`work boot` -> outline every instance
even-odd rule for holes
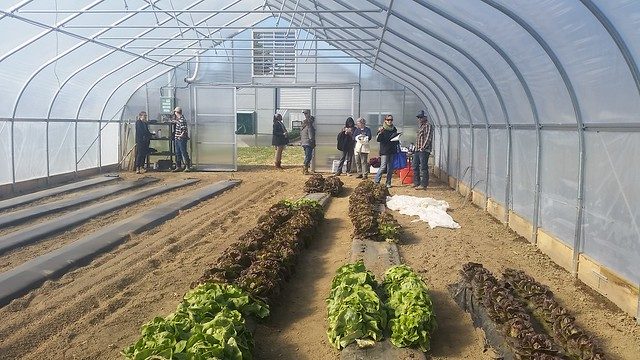
[[[305,175],[309,175],[309,170],[308,172],[309,167],[308,165],[304,165],[303,170],[303,174]]]

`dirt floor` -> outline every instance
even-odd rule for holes
[[[298,167],[277,171],[265,166],[247,166],[234,173],[193,173],[188,175],[202,180],[200,184],[149,199],[111,215],[103,216],[63,234],[0,256],[0,271],[5,271],[25,261],[60,247],[102,227],[189,192],[198,186],[232,178],[242,179],[241,185],[183,212],[177,217],[153,229],[134,236],[109,252],[55,280],[50,281],[0,309],[0,359],[118,359],[120,350],[137,340],[140,326],[155,316],[164,316],[174,311],[181,297],[223,250],[256,224],[256,220],[277,200],[300,198],[305,178]],[[574,280],[570,274],[554,264],[531,245],[440,182],[428,190],[419,192],[407,187],[395,186],[390,193],[433,197],[450,202],[452,216],[463,228],[456,230],[430,229],[426,223],[413,221],[409,216],[394,214],[404,228],[403,243],[399,246],[403,260],[419,272],[430,286],[436,310],[439,327],[432,340],[431,359],[492,359],[490,352],[485,351],[482,333],[473,328],[470,318],[453,301],[446,289],[446,285],[456,281],[462,264],[471,261],[482,263],[497,275],[507,267],[522,269],[552,289],[562,304],[573,312],[581,325],[599,338],[610,359],[640,359],[640,326],[604,298]],[[359,180],[342,175],[346,188],[344,196],[332,199],[326,211],[326,219],[316,240],[303,254],[293,276],[272,308],[272,314],[255,332],[255,359],[339,359],[339,352],[331,348],[326,337],[326,299],[335,270],[349,259],[352,228],[347,216],[348,196]],[[148,173],[169,182],[184,178],[188,174]],[[143,176],[123,172],[122,177],[132,179]],[[20,227],[2,230],[3,235]]]

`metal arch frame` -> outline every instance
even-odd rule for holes
[[[31,74],[20,90],[14,103],[12,114],[15,117],[20,101],[24,93],[31,82],[37,75],[51,64],[55,62],[90,42],[89,39],[85,41],[77,44],[62,53],[52,58],[43,64]],[[49,146],[49,121],[50,111],[47,112],[46,133],[47,151],[46,162],[46,181],[49,182],[50,176],[50,161],[48,152]],[[136,15],[134,11],[131,14],[115,22],[116,25]],[[38,38],[41,38],[50,32],[48,30],[46,33],[42,33]],[[91,39],[95,39],[100,33],[92,36]],[[77,145],[77,139],[74,139],[74,145]],[[69,19],[64,21],[69,21],[77,16],[74,16]],[[104,30],[102,34],[108,30]],[[37,40],[33,39],[32,42]],[[145,5],[146,7],[151,5]],[[116,50],[112,50],[113,53]]]
[[[12,179],[11,183],[12,191],[15,191],[16,176],[15,163],[15,151],[14,146],[15,148],[14,137],[14,121],[11,121],[10,129],[11,139],[11,171]],[[7,10],[12,13],[27,5],[34,0],[25,0],[18,4]],[[0,13],[0,20],[7,16],[6,13]]]
[[[100,114],[100,118],[102,118],[110,100],[118,89],[131,80],[136,77],[151,69],[160,64],[154,64],[156,65],[151,65],[132,76],[130,78],[123,81],[117,86],[114,89],[109,95],[105,101],[102,109]],[[249,15],[250,11],[239,16],[234,18],[226,23],[230,24],[235,22]],[[178,50],[175,55],[176,55],[183,51],[188,49]],[[204,18],[206,19],[201,20],[202,22],[206,21],[210,17]],[[220,27],[219,30],[221,30],[224,26]],[[189,61],[191,59],[187,59],[185,62]],[[210,16],[215,16],[214,14]],[[126,64],[122,66],[129,65]]]
[[[439,41],[452,48],[464,56],[476,66],[482,73],[487,80],[494,91],[500,104],[506,122],[509,123],[508,114],[504,101],[493,79],[479,62],[464,50],[454,44],[423,27],[413,23],[403,16],[396,13],[392,15],[406,23],[408,23]],[[508,208],[509,194],[508,195],[510,179],[510,162],[507,163],[507,185],[505,202]],[[414,45],[416,46],[433,55],[433,52],[419,45]],[[373,2],[373,0],[365,0],[368,2],[379,7],[383,7],[381,5]],[[511,140],[510,128],[508,128],[508,140],[510,146]],[[374,20],[365,15],[360,15],[369,21],[374,22]],[[471,151],[473,154],[473,130],[471,130],[472,143]],[[339,0],[333,0],[343,6],[347,6]],[[460,146],[458,143],[458,154],[460,150]],[[396,35],[397,33],[388,30]],[[471,161],[473,161],[473,156],[471,156]]]
[[[371,61],[366,61],[366,57],[356,53],[356,50],[348,50],[333,46],[337,49],[346,53],[353,53],[352,57],[357,59],[364,58],[365,60],[363,63],[369,66],[371,65]],[[397,70],[405,74],[410,80],[411,78],[410,74],[405,71],[394,66]],[[339,18],[352,24],[353,26],[353,23],[346,19],[338,15]],[[333,25],[337,25],[336,23],[330,20],[325,19],[329,23]],[[369,55],[374,55],[367,51],[359,50]],[[309,19],[310,22],[319,22],[314,19]],[[442,106],[443,112],[446,116],[446,112],[444,106]],[[362,31],[372,36],[374,35],[367,31]],[[342,37],[342,34],[333,34],[337,36]],[[318,5],[321,7],[326,8],[324,5]],[[396,59],[397,61],[402,62],[400,59]],[[407,82],[411,83],[410,81],[405,79]],[[306,9],[306,7],[302,6],[303,9]],[[346,31],[346,33],[350,33],[350,31]],[[349,35],[355,36],[355,34],[351,34]],[[453,105],[452,106],[453,109]]]
[[[25,48],[34,42],[55,30],[56,29],[51,28],[33,37],[29,40],[21,44],[7,53],[0,57],[0,62],[17,52]],[[15,190],[16,176],[15,156],[14,121],[11,121],[11,154],[12,190]],[[16,5],[7,11],[1,11],[0,16],[0,20],[6,17],[18,18],[13,14],[21,8],[31,3],[34,0],[26,0]],[[48,153],[47,156],[46,162],[47,172],[47,183],[49,180],[50,166]],[[95,6],[105,0],[99,0],[87,6],[90,7]],[[46,126],[47,152],[48,150],[48,120]],[[14,105],[13,118],[15,118],[15,107]],[[71,16],[67,18],[73,19],[76,16]]]
[[[581,0],[584,6],[588,8],[591,12],[599,21],[609,34],[618,47],[623,57],[627,64],[638,89],[640,95],[640,72],[637,64],[626,43],[616,28],[602,11],[590,0]],[[640,324],[640,297],[638,300],[638,308],[636,316]]]
[[[391,66],[395,69],[403,73],[409,77],[407,78],[411,78],[409,73],[405,70],[391,64],[387,62],[387,64]],[[412,67],[416,71],[427,78],[435,83],[435,81],[428,76],[417,69]],[[455,107],[449,98],[448,98],[451,107],[455,114]],[[440,87],[436,84],[446,97],[447,96],[445,91]],[[327,20],[330,24],[337,25],[336,23],[330,20]],[[347,52],[347,50],[341,48],[335,47],[341,51]],[[466,108],[466,105],[463,98],[461,96],[461,101]],[[363,63],[371,66],[372,64],[369,60],[368,62]],[[447,113],[444,106],[442,108],[445,115]],[[350,22],[350,21],[341,17],[340,18],[345,21]],[[394,58],[397,61],[402,63],[402,61],[398,59]],[[355,56],[356,59],[360,58],[360,56]],[[370,53],[365,51],[369,55],[373,55]],[[467,109],[467,114],[469,114],[468,107]],[[350,48],[351,52],[356,52],[351,49]],[[311,21],[315,21],[312,18]],[[342,36],[337,34],[336,36]],[[415,57],[414,60],[418,60]],[[405,79],[405,81],[411,82]],[[372,65],[372,69],[374,69]]]
[[[577,95],[570,79],[564,67],[551,47],[533,27],[514,12],[493,0],[481,0],[481,1],[512,19],[516,23],[531,35],[544,50],[558,71],[562,79],[569,94],[576,118],[579,147],[579,167],[577,197],[577,210],[574,237],[572,276],[577,277],[578,261],[581,244],[582,214],[583,210],[584,178],[585,154],[584,126],[583,119]]]
[[[213,38],[209,37],[205,38],[188,38],[182,37],[178,38],[158,37],[147,37],[141,38],[137,37],[117,36],[107,36],[99,38],[103,40],[143,40],[162,41],[166,40],[175,41],[216,41],[221,42],[229,40],[231,38]],[[363,39],[356,38],[352,39],[329,39],[329,41],[334,41],[338,42],[343,41],[347,41],[356,42],[354,41],[369,42],[378,41],[378,38],[367,38]],[[319,38],[313,39],[307,39],[298,38],[294,39],[288,39],[289,42],[323,42],[328,40]],[[251,42],[255,39],[233,39],[234,41],[241,42]],[[281,40],[279,39],[274,39],[262,38],[263,41],[270,41]],[[288,28],[280,28],[284,30]]]
[[[447,119],[447,124],[449,124],[448,115],[446,109],[440,100],[438,96],[429,89],[429,90],[436,99],[440,106],[442,110],[443,114]],[[455,112],[455,108],[450,100],[448,98],[451,107],[455,114],[457,124],[459,125],[455,127],[458,129],[458,140],[460,137],[460,130],[459,121],[457,117],[457,112]],[[408,79],[412,79],[411,75],[403,69],[393,66],[397,71],[406,75]],[[342,20],[347,22],[353,24],[351,21],[340,16],[337,16]],[[450,126],[446,126],[447,130],[448,140],[450,137]],[[390,55],[393,58],[398,62],[403,63],[402,60]],[[458,165],[457,170],[459,174],[459,147],[458,150]],[[464,98],[461,97],[461,102],[466,105]],[[450,151],[451,150],[447,149],[447,158],[450,154]],[[343,52],[349,53],[349,50],[342,49]],[[369,35],[372,35],[369,31],[363,31]],[[374,23],[378,23],[375,20],[368,19]],[[447,146],[451,145],[449,139]],[[447,159],[447,165],[449,162],[448,157]],[[435,105],[433,109],[437,109]],[[424,83],[419,85],[424,86]],[[405,79],[405,81],[411,81],[409,80]],[[459,139],[457,143],[460,143]],[[445,93],[442,89],[440,90]]]
[[[375,70],[391,78],[396,78],[401,83],[407,83],[411,85],[414,89],[414,93],[418,94],[422,94],[429,103],[435,114],[437,115],[438,108],[433,102],[429,96],[421,89],[417,87],[412,83],[403,78],[398,76],[397,73],[389,71],[384,67],[379,67]],[[450,144],[450,125],[448,116],[445,110],[443,105],[440,100],[431,89],[423,84],[419,84],[431,93],[440,107],[443,114],[443,119],[445,123],[446,121],[447,126],[439,125],[440,129],[447,129],[447,166],[449,162]],[[442,131],[439,131],[439,135],[442,139]],[[440,146],[442,149],[442,140],[440,140]],[[442,168],[442,164],[440,162],[440,168]],[[439,159],[442,160],[442,155]]]
[[[385,20],[383,26],[376,52],[374,58],[373,64],[372,66],[374,70],[375,68],[377,63],[378,57],[380,50],[380,48],[384,40],[384,36],[387,29],[387,26],[394,0],[390,0],[389,6],[386,12]],[[380,10],[383,11],[382,7]]]
[[[292,10],[252,10],[251,13],[256,14],[260,14],[283,13],[287,14],[308,13],[354,13],[352,12],[378,13],[383,12],[379,9],[365,9],[361,10],[308,10],[304,11]],[[84,11],[80,13],[106,14],[127,14],[135,12],[135,10],[113,10],[103,9],[101,10],[94,10]],[[70,10],[58,10],[36,9],[24,10],[18,12],[23,13],[43,13],[47,14],[56,13],[74,13],[78,11]],[[191,10],[187,11],[181,10],[176,10],[176,12],[193,14],[204,13],[210,14],[211,10]],[[163,10],[146,10],[140,13],[162,13],[173,12],[170,10]],[[236,13],[243,14],[248,11],[242,10],[226,10],[219,13]],[[30,2],[34,0],[29,0]]]
[[[499,94],[494,86],[494,91],[496,91],[496,95],[501,104],[501,106],[506,120],[508,118],[505,107]],[[470,132],[472,145],[470,150],[472,155],[471,154],[470,159],[471,167],[473,167],[473,145],[473,130],[472,126]],[[485,116],[485,127],[487,130],[487,155],[489,152],[489,144],[488,121]],[[488,160],[485,167],[486,175],[486,181],[485,186],[486,188],[489,178],[488,173],[489,169],[489,165]],[[460,160],[460,141],[458,141],[457,154],[458,152],[458,163]],[[366,19],[373,23],[376,23],[376,21],[367,16],[361,15]],[[479,103],[483,111],[483,113],[486,117],[486,112],[484,108],[483,104],[480,100]],[[452,66],[449,62],[434,54],[431,54],[439,58],[450,66]],[[414,47],[415,46],[428,52],[431,53],[430,51],[425,49],[419,45],[414,43]],[[394,35],[398,36],[401,38],[405,38],[405,41],[409,41],[405,37],[394,32]],[[473,172],[471,172],[471,181],[473,184]],[[459,177],[460,167],[458,164],[458,179]],[[460,139],[460,129],[458,129],[458,134]],[[343,3],[337,2],[344,6],[348,6]],[[488,80],[491,84],[492,81],[489,77]],[[464,98],[461,97],[463,102],[465,102]],[[397,13],[393,15],[397,17]],[[381,5],[375,4],[379,7]],[[467,76],[461,75],[465,78]],[[469,118],[471,124],[471,118]],[[369,2],[373,4],[370,0]],[[474,94],[477,96],[477,93]]]
[[[385,41],[384,44],[390,47],[408,57],[420,63],[436,72],[439,75],[445,79],[454,90],[462,101],[468,115],[470,124],[472,124],[471,118],[471,114],[467,105],[466,101],[457,87],[449,78],[436,67],[423,62],[413,54],[412,54],[390,42]],[[488,118],[484,104],[481,100],[476,88],[465,75],[456,67],[454,65],[440,59],[443,62],[454,69],[461,77],[469,87],[473,93],[481,109],[485,122],[485,128],[488,129],[489,125]],[[424,51],[418,44],[403,35],[394,32],[393,35],[398,37],[421,51]],[[405,66],[409,66],[411,69],[424,75],[421,71],[405,63]],[[486,176],[486,182],[488,185],[488,163],[487,161]]]
[[[115,72],[134,62],[134,61],[138,59],[132,59],[127,62],[107,73],[106,73],[94,82],[84,95],[77,109],[76,118],[79,118],[80,111],[84,102],[88,96],[91,91],[103,80]],[[109,100],[113,95],[118,88],[133,78],[154,67],[160,64],[155,64],[146,68],[123,82],[115,89],[110,93],[107,99],[104,104],[100,117],[102,117],[107,105]],[[246,13],[242,15],[237,17],[226,23],[232,23],[248,15],[250,13]],[[215,13],[199,21],[201,23],[216,15]],[[182,50],[176,51],[174,55],[180,54],[182,52],[189,49],[185,48]],[[229,5],[229,7],[234,5],[241,0],[237,0]],[[172,54],[171,56],[167,56],[164,60],[167,60],[173,56]],[[190,59],[185,59],[183,63],[187,63]],[[194,41],[190,44],[195,44],[199,41]],[[218,27],[219,32],[223,27]],[[178,65],[171,68],[176,68],[181,65]],[[175,34],[176,38],[180,34]],[[192,56],[191,59],[193,58],[196,56]]]
[[[53,26],[12,14],[0,9],[0,13],[3,13],[10,17],[17,19],[35,26],[40,27],[61,33],[68,36],[81,40],[86,40],[90,42],[101,46],[119,51],[138,58],[144,59],[151,62],[160,63],[156,60],[150,59],[133,52],[128,51],[106,43],[93,39],[68,31],[61,29],[60,26],[55,27]],[[27,45],[38,39],[34,39],[25,45]],[[42,34],[43,36],[51,32],[49,31]],[[164,64],[163,65],[171,66],[172,65]],[[99,0],[101,2],[105,0]],[[7,55],[14,54],[12,53]]]
[[[56,100],[62,89],[72,78],[89,67],[116,52],[115,49],[104,54],[81,67],[68,76],[62,83],[58,88],[57,92],[52,99],[48,108],[47,117],[50,117],[52,110]],[[150,29],[137,35],[139,37],[130,39],[131,40],[122,45],[125,45],[141,38],[140,37],[147,33],[152,31],[154,29]],[[196,6],[206,0],[200,0],[195,2],[188,6],[188,8]],[[163,23],[171,21],[171,19],[166,19]],[[238,0],[232,4],[237,3],[242,0]]]
[[[15,53],[25,48],[34,42],[49,34],[57,30],[63,24],[74,19],[79,16],[79,14],[75,14],[62,20],[60,24],[54,27],[47,25],[46,30],[40,33],[35,35],[30,39],[24,42],[0,57],[0,62],[11,56]],[[12,17],[16,19],[21,20],[26,19],[14,14],[19,9],[15,9],[15,10],[8,12],[1,10],[2,14],[1,13],[0,19],[7,17]],[[92,3],[84,7],[87,8],[91,8],[100,4],[106,0],[97,0]],[[22,6],[25,6],[32,2],[33,0],[27,2]],[[34,26],[38,23],[34,21],[36,24],[30,23]]]
[[[161,64],[160,62],[149,66],[128,79],[121,82],[109,95],[105,101],[99,118],[101,121],[109,101],[118,89],[128,82],[139,75],[152,68]],[[111,74],[128,65],[137,60],[138,59],[134,58],[119,67],[104,75],[93,84],[85,94],[78,108],[76,115],[76,119],[79,118],[80,111],[84,102],[92,90],[98,83]],[[98,134],[98,157],[99,167],[101,167],[101,152],[100,148],[101,144],[101,128]],[[233,19],[227,23],[232,23],[248,15],[247,13]],[[202,19],[199,24],[218,14],[214,13],[209,16]],[[235,2],[228,5],[229,7],[235,5]],[[193,44],[197,43],[199,41],[195,41],[191,43]],[[168,70],[178,67],[174,66]],[[176,53],[178,53],[185,50],[181,50]],[[174,36],[178,36],[181,34],[177,34]],[[110,118],[107,123],[111,121]],[[170,21],[173,18],[169,18]]]
[[[458,127],[458,138],[460,138],[460,130],[459,121],[458,117],[457,112],[450,99],[448,98],[450,105],[454,111],[454,115],[458,124],[457,129]],[[395,67],[397,71],[404,73],[410,80],[412,78],[410,74],[399,68]],[[352,21],[341,16],[335,15],[340,19],[347,22],[347,23],[354,24]],[[363,15],[362,16],[372,23],[380,25],[375,20]],[[395,57],[391,55],[386,54],[393,58],[397,61],[404,64],[402,60]],[[463,97],[460,96],[461,101],[466,108],[466,102]],[[349,8],[349,6],[338,1],[335,1],[339,4]],[[336,46],[336,48],[348,53],[347,50]],[[460,158],[459,153],[460,155],[460,150],[458,147],[458,163]],[[460,169],[459,162],[457,171],[459,176]],[[363,31],[367,34],[373,36],[369,31]],[[467,107],[467,113],[470,115]],[[421,71],[420,73],[424,76],[424,75]],[[444,106],[440,105],[442,106],[444,112]],[[442,89],[441,91],[446,94]],[[418,60],[414,58],[414,60],[420,61]],[[334,22],[329,22],[335,24]],[[468,120],[471,121],[471,119]],[[355,34],[350,34],[353,35]],[[420,84],[423,85],[425,84]],[[447,96],[449,95],[444,95]],[[445,113],[446,115],[446,110]]]
[[[515,63],[499,45],[481,31],[471,25],[469,25],[443,10],[427,3],[423,0],[414,0],[415,2],[470,32],[480,38],[491,47],[499,54],[512,70],[518,79],[525,93],[531,109],[536,131],[536,148],[534,196],[533,217],[533,224],[531,238],[531,242],[535,244],[537,241],[537,234],[539,211],[540,178],[541,168],[541,143],[540,122],[538,110],[530,88],[522,73]],[[487,158],[491,155],[487,151]],[[488,190],[484,192],[488,197]],[[487,170],[487,181],[488,179],[488,168]]]
[[[113,28],[136,29],[156,29],[160,27],[156,26],[132,25],[114,27],[99,25],[71,25],[63,27],[69,29],[101,29],[105,28],[109,29]],[[305,30],[310,29],[315,30],[338,29],[343,29],[338,27],[307,27],[291,27],[290,30]],[[254,28],[253,26],[228,26],[224,29],[237,30],[248,30]],[[272,26],[268,27],[260,27],[260,29],[269,30],[277,30],[288,29],[283,27],[275,27]],[[210,26],[198,26],[199,29],[217,29],[220,27],[214,25]],[[360,27],[352,27],[352,29],[359,29],[363,28],[372,29],[376,29],[380,27],[366,26]],[[182,26],[164,26],[165,29],[182,29]],[[75,36],[81,36],[71,32],[66,32]],[[247,11],[245,15],[251,14],[251,11]],[[106,44],[100,43],[106,46],[110,46]]]
[[[437,116],[436,110],[438,109],[430,98],[426,94],[423,90],[418,88],[411,83],[407,82],[407,80],[398,76],[398,75],[389,71],[384,68],[380,68],[383,70],[375,70],[392,79],[396,79],[400,83],[407,83],[408,87],[420,98],[420,94],[425,97],[422,101],[424,105],[424,100],[428,100],[427,101],[433,110],[436,116]],[[448,123],[448,118],[445,111],[443,111],[444,122],[447,122],[447,126],[440,126],[440,129],[447,129],[447,141],[449,142],[450,134]],[[440,151],[440,169],[442,169],[442,131],[439,131],[440,143],[439,141]],[[447,144],[447,159],[449,152],[449,143]],[[431,92],[431,88],[425,87],[426,88]],[[429,109],[426,110],[429,112]]]
[[[430,36],[436,40],[453,49],[465,57],[476,66],[487,80],[494,91],[498,100],[506,122],[509,122],[508,118],[509,116],[500,91],[491,76],[483,66],[470,54],[465,50],[439,35],[434,33],[422,26],[414,23],[402,15],[396,13],[392,15],[402,21],[413,26],[417,29]],[[474,149],[474,134],[473,127],[470,125],[470,138],[471,142],[470,155],[470,190],[473,190],[474,185],[473,181]],[[413,45],[432,54],[431,50],[427,51],[424,47],[411,41]],[[462,179],[459,173],[456,184],[456,190],[459,190],[459,183]],[[487,172],[485,181],[487,182],[486,187],[489,179],[487,165],[484,170]],[[507,171],[507,186],[510,182],[510,171]],[[461,148],[461,141],[458,144],[458,154],[460,154]],[[505,203],[508,204],[509,195],[505,195]],[[485,123],[485,129],[488,129],[488,119]],[[488,165],[489,153],[487,152],[487,163]],[[487,141],[489,141],[489,135],[487,132]],[[398,32],[392,32],[397,36]],[[507,168],[511,168],[509,162]],[[371,3],[373,0],[366,0]],[[508,185],[506,192],[508,194]],[[471,118],[469,121],[472,124]],[[510,134],[508,139],[511,139]],[[487,149],[489,145],[487,142]]]
[[[456,108],[447,93],[436,81],[420,71],[416,71],[421,75],[427,78],[442,92],[449,104],[453,112],[456,124],[455,126],[458,131],[458,144],[460,144],[461,134],[460,118],[459,117]],[[446,117],[447,129],[451,128],[447,113],[444,106],[439,98],[431,88],[420,81],[420,84],[430,91],[436,99],[442,109],[444,116]],[[460,151],[458,145],[457,160],[457,171],[459,176],[460,168]],[[383,60],[380,60],[393,68],[402,73],[407,74],[405,71]],[[470,116],[470,114],[464,98],[460,97],[461,101],[468,115]],[[391,56],[390,57],[413,70],[415,68]],[[447,164],[449,161],[449,149],[447,149]],[[381,66],[379,67],[389,71],[385,67]],[[457,92],[455,87],[452,88]]]
[[[591,12],[606,30],[617,46],[628,66],[637,88],[640,96],[640,71],[637,64],[626,43],[616,28],[606,15],[601,11],[599,7],[590,0],[580,0],[585,7]]]

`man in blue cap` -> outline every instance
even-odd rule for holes
[[[416,147],[414,152],[412,161],[413,169],[413,179],[414,189],[419,190],[424,190],[427,188],[429,181],[428,160],[432,149],[433,137],[433,126],[429,121],[424,111],[420,110],[416,116],[418,120],[418,128],[416,136]]]

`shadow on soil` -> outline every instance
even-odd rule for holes
[[[459,321],[460,318],[466,316],[464,312],[453,300],[450,294],[446,291],[434,290],[430,290],[430,295],[434,305],[438,327],[434,333],[431,343],[431,350],[428,355],[440,358],[456,357],[465,351],[461,349],[476,344],[476,337],[474,328],[468,326],[463,322]]]
[[[327,296],[319,285],[323,279],[331,278],[335,270],[332,265],[327,263],[326,255],[336,246],[338,229],[344,228],[346,219],[333,218],[324,220],[316,237],[301,254],[295,267],[295,272],[283,288],[280,295],[271,306],[271,316],[259,325],[254,336],[256,344],[255,349],[255,357],[262,360],[275,359],[294,359],[298,360],[322,358],[322,354],[306,353],[287,338],[303,339],[307,336],[312,337],[298,323],[304,324],[306,318],[321,314],[324,322],[326,307],[323,300]],[[322,323],[322,339],[326,339],[326,324]],[[328,343],[316,346],[331,349]],[[298,329],[294,333],[291,329]],[[315,318],[311,321],[320,321]]]

